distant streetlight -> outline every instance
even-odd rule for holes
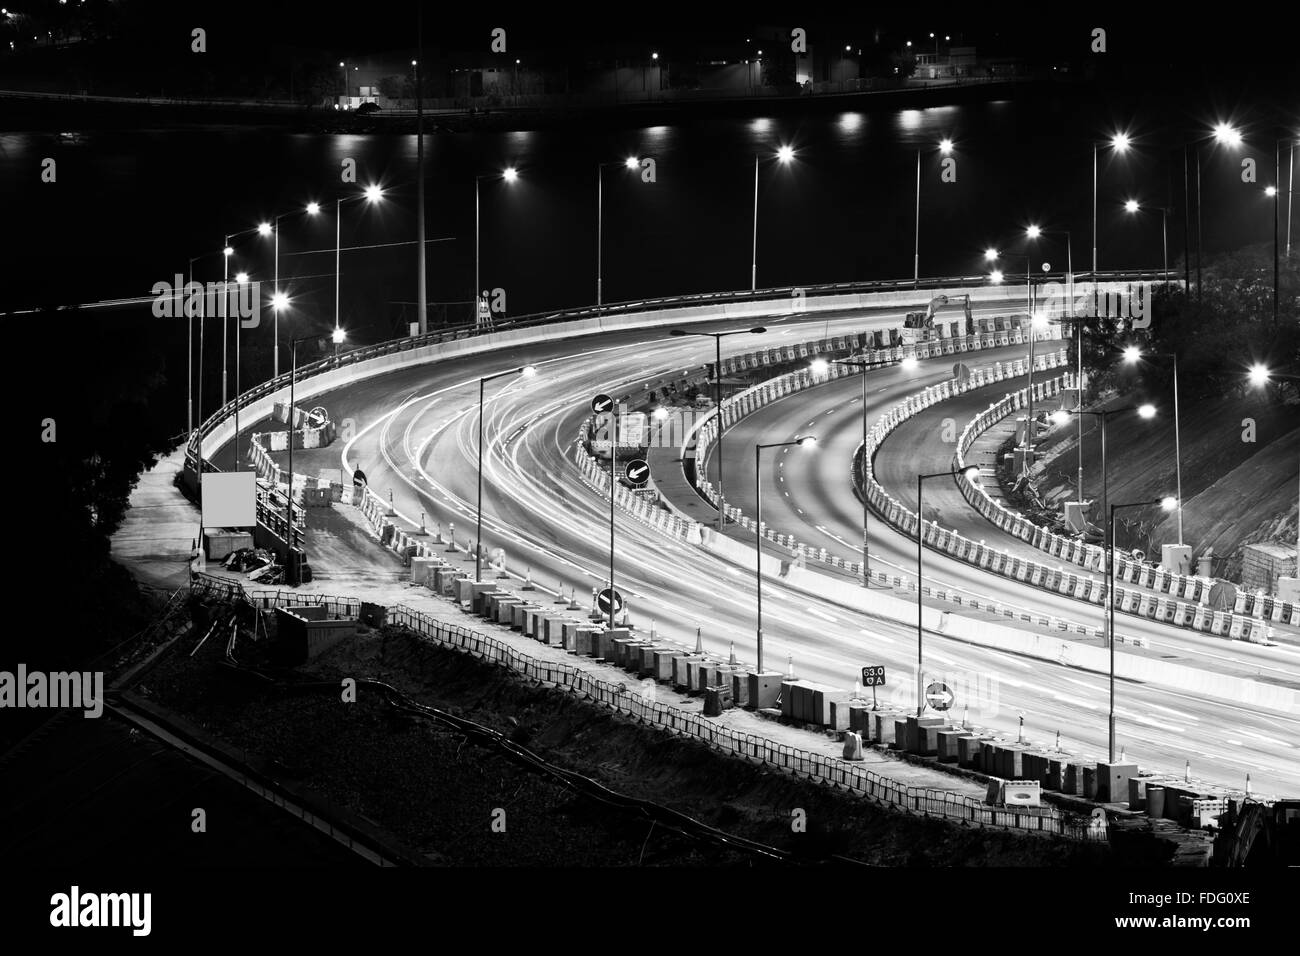
[[[1176,474],[1176,494],[1179,507],[1177,517],[1178,542],[1180,546],[1184,544],[1183,529],[1181,471],[1181,451],[1177,352],[1160,353],[1151,351],[1145,353],[1145,357],[1167,357],[1172,359],[1173,391],[1173,402]],[[1144,358],[1144,351],[1136,346],[1128,346],[1123,351],[1124,361],[1130,365],[1135,365]],[[1156,409],[1151,404],[1138,407],[1139,416],[1148,419],[1154,417]]]
[[[756,553],[756,672],[763,673],[762,581],[762,518],[761,479],[761,453],[763,449],[793,446],[814,446],[817,440],[815,436],[801,436],[792,441],[762,444],[755,444],[755,478],[756,510],[755,531]]]
[[[370,203],[378,202],[383,196],[383,190],[377,185],[372,184],[365,187],[362,193],[346,197],[336,198],[335,298],[334,321],[336,350],[334,355],[337,355],[337,344],[342,341],[338,336],[341,332],[340,313],[341,208],[342,203],[363,199]]]
[[[741,334],[762,334],[766,332],[765,326],[756,328],[719,332],[688,331],[681,329],[672,329],[669,334],[674,337],[695,336],[712,337],[715,343],[714,390],[714,404],[717,427],[718,496],[718,528],[720,532],[724,530],[726,518],[726,508],[723,490],[723,444],[724,424],[722,420],[721,393],[721,379],[722,375],[720,347],[721,338]],[[663,417],[667,417],[666,409]]]
[[[514,183],[518,177],[518,171],[513,167],[508,167],[500,173],[482,174],[475,176],[475,285],[473,299],[475,306],[475,316],[477,321],[477,308],[484,291],[481,284],[480,273],[480,184],[483,179],[499,177],[507,183]]]
[[[914,287],[919,285],[919,242],[920,220],[921,180],[922,150],[917,148],[916,155],[915,199],[914,230]],[[949,155],[954,147],[951,138],[944,138],[937,146],[944,155]]]
[[[640,162],[638,157],[630,156],[621,163],[598,163],[598,222],[597,291],[596,304],[599,309],[603,304],[603,170],[608,167],[620,165],[630,171],[638,169]]]
[[[754,172],[753,220],[751,267],[751,291],[756,291],[757,253],[759,175],[760,156],[755,153]],[[788,145],[783,145],[778,148],[774,158],[782,165],[788,165],[793,159],[795,155],[794,149]]]
[[[1097,280],[1098,264],[1098,241],[1097,237],[1098,225],[1098,155],[1101,144],[1093,141],[1093,193],[1092,216],[1092,259],[1091,278],[1095,285]],[[1129,136],[1126,132],[1120,131],[1113,134],[1105,144],[1117,155],[1122,155],[1130,148],[1131,141]]]
[[[236,274],[235,279],[236,283],[241,285],[247,283],[249,279],[249,274],[242,271]]]

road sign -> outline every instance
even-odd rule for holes
[[[953,365],[953,377],[959,384],[963,384],[969,381],[971,374],[969,366],[964,363],[959,362]]]
[[[862,668],[862,686],[867,687],[883,686],[886,684],[885,675],[885,669],[883,665],[870,665]]]
[[[650,478],[650,468],[647,462],[642,459],[633,459],[625,466],[625,474],[628,480],[638,487],[643,486]]]
[[[927,703],[936,710],[944,711],[950,708],[954,701],[954,696],[948,685],[938,682],[933,682],[927,686],[925,696]]]
[[[609,395],[601,393],[595,396],[591,401],[591,407],[593,412],[597,414],[601,414],[609,412],[613,407],[614,401]]]
[[[604,615],[608,615],[610,611],[611,595],[614,605],[614,615],[621,613],[624,605],[624,601],[620,593],[609,588],[605,588],[598,593],[597,600],[597,606],[599,611]]]

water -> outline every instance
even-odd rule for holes
[[[597,163],[611,163],[604,176],[604,299],[609,301],[749,287],[756,151],[759,155],[757,282],[759,287],[912,276],[917,148],[922,151],[920,275],[984,274],[988,245],[1065,268],[1065,238],[1049,234],[1031,247],[1022,237],[1026,224],[1070,232],[1074,267],[1086,271],[1091,255],[1092,138],[1114,128],[1112,116],[1081,93],[1040,92],[1022,98],[938,108],[691,119],[672,125],[630,129],[612,125],[509,132],[438,133],[426,136],[428,275],[432,323],[467,320],[474,287],[475,176],[515,166],[520,177],[512,184],[491,176],[481,181],[481,286],[504,290],[507,316],[591,304],[596,297]],[[4,262],[0,309],[149,295],[152,284],[186,273],[192,255],[198,281],[222,280],[222,238],[281,212],[280,284],[294,299],[280,338],[334,327],[334,199],[375,181],[386,189],[382,202],[343,204],[338,315],[352,342],[374,342],[401,333],[415,317],[415,137],[197,130],[84,133],[76,142],[45,134],[0,134],[0,261]],[[1170,112],[1166,103],[1133,120],[1139,148],[1122,159],[1100,154],[1100,268],[1158,268],[1162,261],[1160,212],[1124,213],[1123,199],[1172,205],[1167,231],[1171,266],[1182,252],[1181,155],[1166,148],[1174,137],[1154,124]],[[1239,181],[1238,157],[1208,150],[1203,182],[1206,250],[1270,239],[1272,202]],[[254,233],[237,238],[230,274],[244,269],[271,289],[273,242]],[[270,319],[244,333],[246,385],[270,370]],[[152,319],[144,334],[174,337],[171,384],[184,377],[184,324]],[[143,321],[140,309],[78,313],[76,322]],[[655,160],[653,184],[617,164],[630,154]],[[956,182],[941,182],[941,138],[953,139]],[[1257,144],[1261,184],[1271,177],[1271,142]],[[344,160],[355,160],[358,185],[340,183]],[[57,161],[57,182],[40,182],[41,161]],[[773,156],[782,144],[795,148],[794,162],[782,166]],[[298,212],[311,199],[324,206],[316,218]],[[1024,272],[1023,258],[1002,263],[1008,275]]]

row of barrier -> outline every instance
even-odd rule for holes
[[[1191,575],[1184,575],[1135,559],[1115,548],[1116,609],[1176,626],[1247,640],[1263,638],[1269,623],[1300,625],[1300,605],[1280,601],[1271,595],[1237,591],[1232,612],[1209,607],[1211,586],[1216,582]],[[965,498],[993,525],[1057,559],[1096,574],[1106,575],[1105,548],[1053,533],[994,501],[979,483],[960,475],[956,481]],[[1027,575],[1033,584],[1100,605],[1105,605],[1105,581],[1014,558],[1010,566],[994,558],[990,570],[1024,580]],[[1023,389],[994,403],[968,423],[957,443],[957,469],[966,467],[965,455],[982,432],[1027,404],[1027,392]],[[1076,387],[1071,372],[1062,377],[1061,390]],[[1119,586],[1120,582],[1136,585],[1132,590]]]
[[[388,607],[387,622],[407,628],[437,645],[505,666],[522,675],[592,701],[653,728],[696,740],[722,753],[824,785],[844,788],[881,805],[928,817],[936,817],[977,826],[1047,834],[1077,841],[1106,842],[1108,832],[1089,818],[1065,813],[1053,807],[1021,811],[989,806],[969,796],[936,789],[912,787],[883,776],[855,762],[805,751],[759,736],[737,732],[694,713],[644,697],[624,683],[605,682],[582,668],[526,655],[509,644],[469,629],[445,623],[406,605]],[[332,607],[347,608],[354,616],[360,612],[360,602],[278,590],[247,590],[238,584],[200,573],[192,579],[191,591],[227,600],[243,600],[259,608],[331,602]]]
[[[980,483],[969,480],[963,475],[957,481],[963,495],[977,511],[998,528],[1017,537],[1053,557],[1095,573],[1106,573],[1104,547],[1082,543],[1079,539],[1064,536],[1037,525],[992,498]],[[1206,603],[1215,580],[1177,573],[1114,548],[1115,576],[1117,580],[1194,604]],[[1261,591],[1253,594],[1237,589],[1233,613],[1300,626],[1300,606],[1282,602],[1272,595]],[[1020,408],[1009,394],[968,422],[959,439],[957,449],[957,468],[965,467],[965,455],[981,434],[994,424]]]

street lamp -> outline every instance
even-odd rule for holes
[[[1091,278],[1095,286],[1097,281],[1098,265],[1097,216],[1098,198],[1098,155],[1101,144],[1094,140],[1093,144],[1093,192],[1092,215],[1092,259]],[[1110,137],[1106,144],[1116,155],[1123,155],[1128,149],[1131,143],[1130,139],[1127,133],[1121,131],[1114,134]]]
[[[916,152],[915,218],[914,229],[914,287],[919,285],[919,238],[920,216],[921,176],[922,150],[918,148]],[[951,138],[944,138],[939,144],[938,148],[945,155],[949,155],[954,147]]]
[[[1178,374],[1178,360],[1176,351],[1162,352],[1148,351],[1144,353],[1140,347],[1132,344],[1123,350],[1124,361],[1129,365],[1136,365],[1143,357],[1160,358],[1170,358],[1172,362],[1176,473],[1176,491],[1178,507],[1177,514],[1178,543],[1181,547],[1184,543],[1183,524],[1181,474],[1181,455]]]
[[[870,587],[868,529],[868,517],[869,507],[866,482],[866,471],[867,467],[866,452],[868,429],[868,392],[867,369],[895,364],[892,360],[873,361],[835,360],[836,365],[860,369],[862,385],[862,414],[861,418],[863,459],[861,469],[863,479],[861,491],[862,507],[862,551],[863,587]]]
[[[1108,581],[1107,585],[1109,648],[1109,712],[1108,723],[1109,763],[1115,763],[1115,639],[1114,615],[1115,611],[1115,576],[1113,550],[1115,515],[1117,511],[1127,508],[1145,507],[1158,504],[1167,512],[1177,506],[1177,500],[1171,496],[1163,498],[1140,502],[1115,504],[1110,506],[1108,522]]]
[[[226,235],[223,250],[224,263],[222,308],[223,314],[223,405],[226,400],[226,343],[228,336],[229,272],[230,260],[234,253],[232,240],[254,233],[265,235],[260,225]],[[236,362],[236,390],[234,415],[235,423],[235,471],[241,470],[240,425],[241,365],[242,343],[242,317],[236,324],[235,358]],[[242,285],[248,281],[248,272],[241,271],[235,276],[237,284]]]
[[[341,203],[363,199],[370,203],[378,202],[383,197],[383,190],[377,185],[366,186],[361,194],[336,198],[336,237],[335,260],[335,307],[334,312],[335,342],[336,346],[341,339],[337,338],[341,328],[340,321],[340,269],[341,247]],[[311,203],[308,208],[309,213],[316,204]]]
[[[1162,274],[1164,281],[1168,283],[1168,254],[1167,231],[1167,216],[1169,211],[1168,207],[1151,207],[1161,212],[1162,229]],[[1136,199],[1129,199],[1124,204],[1125,211],[1131,214],[1135,214],[1142,211],[1143,207]]]
[[[630,171],[639,168],[640,162],[639,158],[632,156],[620,163],[598,163],[598,220],[597,295],[596,304],[599,309],[603,304],[603,170],[608,167],[620,165]]]
[[[762,539],[761,464],[761,451],[765,449],[792,446],[814,446],[817,440],[815,436],[800,436],[791,441],[755,445],[755,486],[756,508],[755,534],[756,546],[756,671],[763,674],[762,584]]]
[[[1032,225],[1026,233],[1031,240],[1043,236],[1065,236],[1067,247],[1067,275],[1066,290],[1067,306],[1062,311],[1062,317],[1068,311],[1070,320],[1074,320],[1073,309],[1075,298],[1073,283],[1072,254],[1072,238],[1069,230],[1044,230]],[[1031,314],[1030,371],[1029,383],[1030,387],[1029,398],[1030,425],[1031,439],[1029,443],[1030,452],[1028,459],[1032,467],[1033,429],[1033,399],[1032,382],[1035,335],[1039,315]],[[1077,342],[1076,353],[1077,364],[1076,379],[1081,397],[1083,376],[1082,359],[1082,325],[1075,322]],[[1082,485],[1082,465],[1080,464],[1080,485]],[[1080,422],[1080,444],[1082,441],[1082,427]],[[1094,289],[1096,284],[1094,276]]]
[[[509,184],[516,181],[518,177],[517,170],[513,167],[508,167],[499,173],[475,175],[475,286],[473,299],[476,310],[475,314],[477,322],[477,306],[483,293],[480,276],[480,192],[479,183],[486,178],[500,178]]]
[[[477,512],[475,546],[475,582],[481,582],[481,565],[482,547],[481,543],[482,521],[484,425],[484,404],[485,386],[487,382],[510,375],[518,374],[525,378],[532,378],[536,373],[536,368],[532,365],[514,368],[480,378],[478,421]],[[611,501],[614,495],[614,488],[611,483]],[[612,551],[611,553],[611,570],[612,568]]]
[[[757,249],[759,176],[760,156],[755,153],[754,172],[753,227],[751,276],[751,291],[756,291]],[[793,159],[795,155],[794,149],[788,145],[781,145],[775,155],[776,161],[782,165],[788,165]]]
[[[669,334],[674,337],[689,336],[697,336],[712,337],[715,342],[714,393],[714,405],[717,418],[718,498],[718,532],[724,531],[726,517],[725,500],[723,494],[723,469],[724,463],[722,454],[724,425],[722,419],[721,396],[721,369],[720,342],[723,337],[740,334],[762,334],[767,331],[763,326],[745,330],[737,330],[722,332],[708,332],[673,329]]]
[[[922,715],[925,701],[923,675],[923,533],[924,524],[922,496],[923,481],[941,477],[963,477],[973,482],[979,475],[979,467],[971,465],[963,469],[952,469],[947,471],[917,475],[917,516],[916,529],[917,563],[917,713],[918,720]]]
[[[288,428],[287,442],[288,448],[288,462],[286,495],[285,564],[285,584],[298,585],[299,566],[297,562],[290,560],[294,545],[293,506],[293,473],[292,466],[295,418],[295,403],[294,389],[296,377],[296,347],[299,341],[314,336],[300,336],[291,338],[291,363],[289,389],[289,404],[287,420]]]

